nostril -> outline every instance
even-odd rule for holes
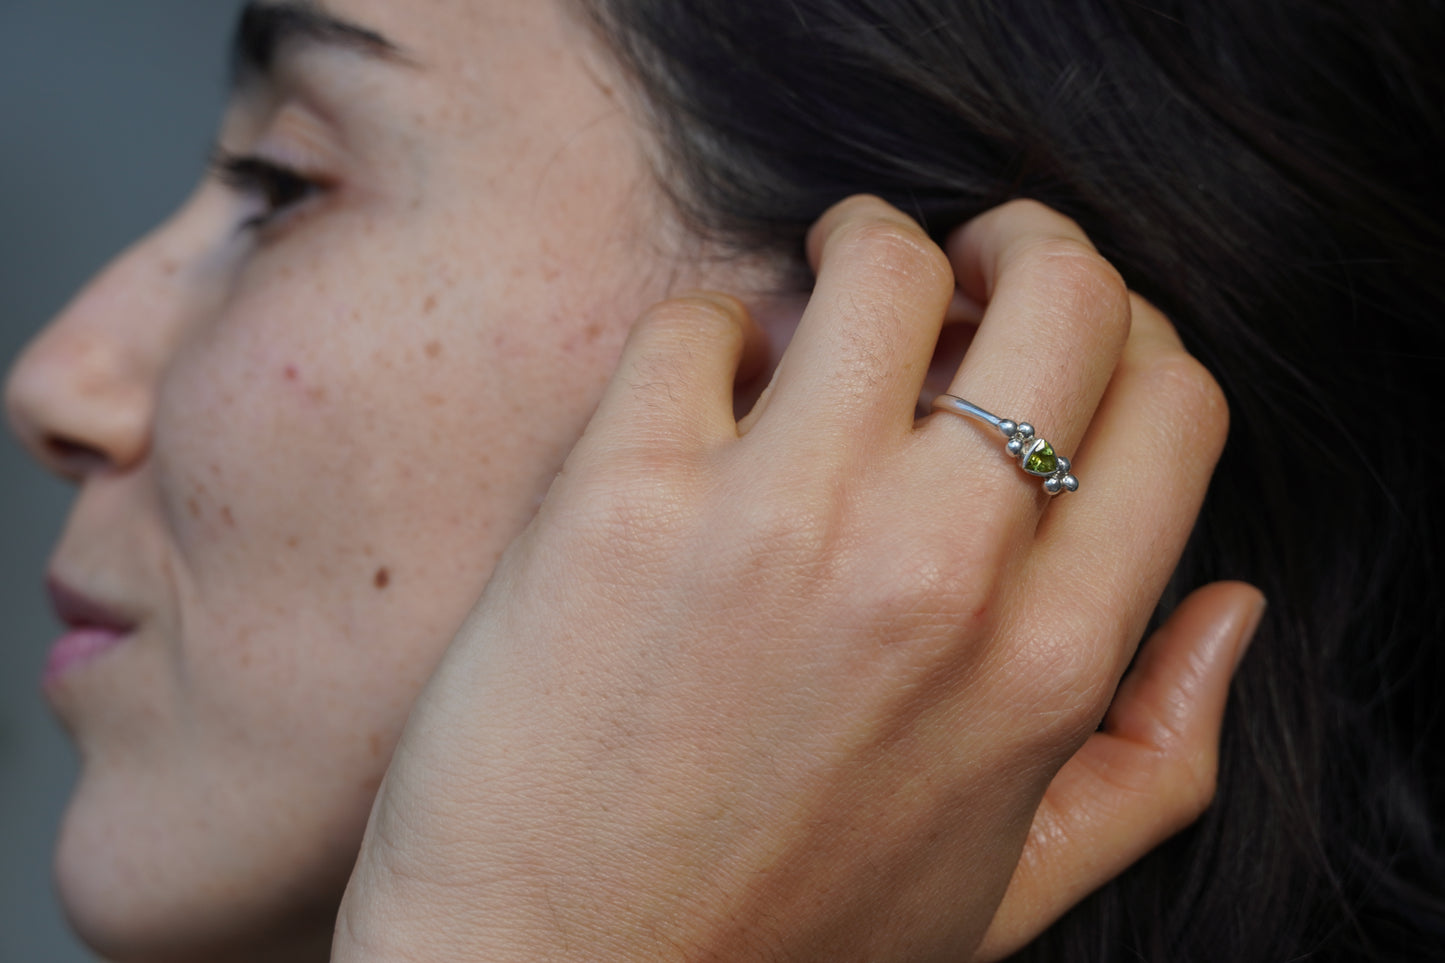
[[[47,435],[42,442],[47,457],[61,473],[73,477],[79,477],[93,472],[109,464],[109,459],[97,448],[57,435]]]

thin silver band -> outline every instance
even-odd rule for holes
[[[981,421],[997,429],[1008,438],[1006,449],[1009,454],[1017,458],[1020,468],[1030,474],[1044,478],[1043,487],[1048,494],[1055,495],[1063,491],[1076,492],[1079,486],[1078,479],[1070,472],[1070,460],[1056,453],[1048,442],[1035,434],[1033,426],[1027,423],[1000,418],[962,398],[948,394],[941,394],[932,401],[932,408]]]

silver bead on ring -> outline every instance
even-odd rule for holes
[[[1002,419],[963,399],[949,394],[942,394],[933,399],[932,408],[975,419],[997,428],[1008,438],[1006,449],[1010,455],[1017,458],[1020,468],[1032,475],[1044,478],[1043,489],[1051,496],[1063,491],[1076,492],[1079,486],[1078,480],[1070,471],[1070,460],[1057,454],[1047,441],[1036,435],[1034,427],[1028,423]]]

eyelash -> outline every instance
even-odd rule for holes
[[[262,228],[297,205],[326,189],[328,185],[319,179],[308,176],[293,168],[257,155],[240,155],[217,149],[210,165],[220,181],[242,195],[258,199],[265,206],[262,211],[246,219],[240,226],[243,231]]]

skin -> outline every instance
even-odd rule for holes
[[[634,330],[613,382],[534,523],[513,545],[416,706],[377,803],[338,924],[334,961],[576,959],[698,961],[999,959],[1202,810],[1212,793],[1215,742],[1230,674],[1262,609],[1257,591],[1233,582],[1197,590],[1147,646],[1122,686],[1119,681],[1190,530],[1226,432],[1221,391],[1156,311],[1132,296],[1073,223],[1033,202],[1014,202],[975,219],[941,252],[910,219],[873,197],[837,204],[809,236],[817,285],[789,348],[757,407],[735,421],[728,386],[754,332],[742,304],[714,294],[679,299],[652,310]],[[955,282],[986,311],[950,390],[965,397],[1019,396],[1092,479],[1089,499],[1050,500],[998,455],[998,441],[950,414],[915,422],[914,409]]]
[[[551,4],[435,0],[408,5],[350,0],[327,9],[382,32],[408,53],[409,63],[384,63],[344,51],[302,49],[279,65],[278,84],[238,97],[219,134],[225,149],[301,162],[337,184],[255,231],[240,226],[265,205],[209,179],[172,219],[117,259],[45,330],[16,363],[6,390],[12,424],[39,459],[82,485],[51,570],[139,623],[133,639],[50,686],[49,697],[81,750],[83,770],[63,825],[56,862],[61,898],[80,935],[113,958],[181,956],[258,933],[328,932],[371,802],[408,707],[504,548],[529,518],[598,399],[632,319],[673,284],[701,283],[659,250],[679,250],[642,153],[642,135],[615,95],[618,82],[584,30]]]
[[[556,4],[497,0],[333,0],[326,9],[391,37],[402,53],[388,62],[341,50],[296,49],[281,58],[273,84],[245,91],[225,117],[221,145],[300,166],[326,188],[249,229],[264,200],[208,179],[177,215],[119,258],[39,336],[14,367],[5,394],[12,425],[39,459],[81,487],[51,570],[136,623],[132,639],[51,683],[47,694],[81,750],[82,772],[62,828],[55,865],[62,901],[79,934],[112,960],[323,959],[374,799],[409,711],[462,621],[450,665],[500,658],[474,690],[434,682],[411,729],[381,798],[342,921],[348,945],[373,949],[387,907],[432,913],[494,899],[500,917],[533,924],[491,932],[499,959],[557,949],[528,892],[480,893],[445,885],[457,837],[473,840],[458,868],[497,871],[475,861],[576,814],[530,806],[520,813],[476,795],[522,743],[455,744],[456,734],[526,730],[566,747],[612,702],[596,684],[559,699],[566,679],[640,673],[646,660],[597,627],[596,573],[628,571],[607,624],[625,641],[659,588],[636,564],[659,544],[640,516],[631,531],[569,528],[618,493],[588,478],[641,478],[632,462],[610,476],[605,451],[637,457],[641,437],[665,470],[703,429],[732,432],[736,369],[775,361],[798,317],[767,299],[776,266],[717,261],[673,224],[647,161],[654,146],[605,51]],[[1102,741],[1090,738],[1188,528],[1225,430],[1216,390],[1152,309],[1123,295],[1116,281],[1056,292],[1058,331],[1037,333],[1058,356],[1092,358],[1077,396],[1051,400],[996,386],[1076,451],[1090,411],[1117,370],[1180,369],[1138,407],[1191,424],[1199,442],[1137,529],[1156,546],[1132,582],[1113,569],[1100,629],[1109,639],[1083,702],[1044,746],[995,725],[979,759],[1013,747],[1024,761],[977,783],[1004,823],[973,826],[1002,840],[979,896],[946,939],[995,956],[1018,944],[1207,805],[1218,716],[1257,595],[1245,587],[1215,587],[1146,652],[1157,673],[1120,691]],[[869,296],[914,332],[901,345],[870,353],[904,374],[877,382],[915,399],[949,303],[993,307],[989,257],[964,240],[945,257],[899,215],[864,201],[815,231],[814,265],[832,231],[869,223],[817,318],[853,317],[837,306]],[[758,535],[701,585],[714,621],[648,624],[647,634],[681,641],[708,624],[713,668],[680,680],[676,693],[755,660],[757,611],[816,626],[819,612],[788,610],[788,584],[749,594],[769,547]],[[728,837],[727,820],[674,827],[698,844],[688,861],[639,860],[613,889],[664,917]],[[854,421],[802,448],[781,441],[751,458],[825,480],[859,470],[840,455],[879,408],[861,394]],[[889,345],[877,334],[815,320],[782,367],[838,384],[852,345]],[[781,784],[748,814],[770,829],[751,857],[767,863],[806,837],[767,807],[789,797],[841,812],[829,794]],[[603,394],[633,399],[626,417],[611,403],[561,485],[478,604],[498,559],[529,523]],[[737,303],[703,296],[652,313],[609,390],[628,329],[652,302],[700,286],[733,291],[772,329],[772,346]],[[969,459],[1001,468],[989,491],[1022,521],[1045,506],[991,445]],[[1059,217],[1013,211],[991,230],[1087,241]],[[634,390],[647,376],[715,406],[677,423],[657,397]],[[707,338],[685,343],[694,371],[647,339],[701,313]],[[878,471],[859,485],[909,518],[937,516]],[[771,505],[774,494],[737,467],[713,479],[747,505]],[[698,545],[735,536],[732,516],[699,499],[683,506],[711,520]],[[656,767],[699,722],[684,718],[636,764]],[[897,918],[891,897],[839,900],[861,920]],[[960,421],[936,447],[934,477],[973,437]],[[802,410],[770,389],[744,428]],[[523,855],[574,884],[589,879],[551,850]],[[620,957],[656,950],[636,941],[655,921],[644,918],[610,944]],[[443,866],[441,884],[397,893],[395,852],[413,880]],[[593,866],[630,851],[625,834],[600,833]],[[815,863],[840,889],[871,877],[820,857]],[[769,753],[795,736],[795,719],[756,733]],[[976,369],[1010,372],[998,345],[969,353]],[[541,785],[577,785],[579,769],[540,767]],[[867,540],[900,530],[884,512],[863,527]],[[770,718],[747,701],[712,707],[740,718]],[[954,752],[940,756],[955,777],[982,770]],[[464,957],[480,935],[438,929]],[[436,782],[456,757],[474,760],[466,778]],[[836,583],[821,598],[861,598],[858,584]],[[573,658],[586,653],[623,653],[611,667]],[[756,904],[736,895],[711,902],[718,912]],[[698,793],[709,786],[685,767],[671,771]],[[830,925],[800,909],[799,933]],[[921,603],[936,626],[958,613]],[[568,932],[606,930],[583,913]],[[494,812],[495,848],[475,818]],[[601,780],[591,804],[627,783]],[[1180,771],[1190,789],[1160,797]],[[397,841],[396,824],[419,826],[417,837]],[[679,787],[659,786],[652,813]],[[946,384],[956,359],[934,360]]]

